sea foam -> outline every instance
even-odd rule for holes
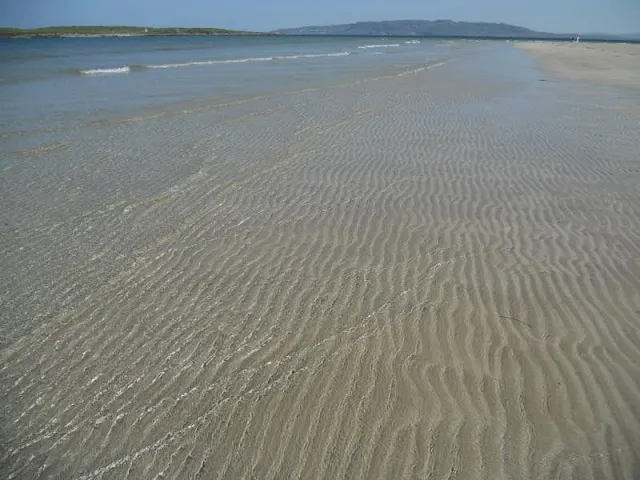
[[[351,55],[351,52],[331,52],[329,53],[305,54],[242,58],[235,59],[205,60],[179,63],[134,65],[111,68],[101,68],[80,70],[81,75],[102,75],[128,73],[142,70],[153,69],[166,69],[216,65],[237,64],[256,62],[265,62],[277,60],[289,60],[336,57],[341,57]]]
[[[233,64],[255,62],[261,62],[277,60],[286,60],[303,59],[327,57],[337,57],[350,55],[350,52],[331,52],[333,53],[311,54],[288,55],[282,56],[277,56],[259,57],[235,59],[198,61],[181,63],[150,65],[146,65],[143,67],[150,69],[157,69],[180,68],[195,66],[205,66],[216,65]]]
[[[80,70],[81,75],[102,75],[117,74],[130,73],[130,66],[121,66],[123,67],[108,68],[104,68],[90,69]]]
[[[381,48],[385,48],[400,47],[400,44],[377,44],[373,45],[366,45],[358,46],[359,49]]]

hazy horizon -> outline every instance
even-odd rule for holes
[[[416,18],[393,18],[381,20],[357,20],[349,22],[335,23],[310,23],[263,30],[204,24],[193,24],[189,25],[179,24],[168,24],[164,25],[141,23],[68,23],[46,24],[26,27],[11,25],[0,25],[0,28],[36,29],[41,28],[72,27],[137,27],[160,28],[215,28],[242,31],[248,31],[268,33],[276,31],[293,29],[342,25],[360,23],[364,23],[406,21],[447,21],[473,23],[508,24],[514,26],[527,28],[535,32],[543,33],[562,34],[564,33],[569,34],[618,36],[622,37],[629,36],[636,36],[640,35],[640,30],[619,32],[574,30],[554,31],[549,30],[535,29],[522,24],[498,21],[478,20],[459,20],[447,18],[430,19]]]
[[[116,0],[112,2],[91,4],[80,0],[60,0],[49,2],[42,0],[7,0],[0,10],[4,27],[31,28],[62,25],[135,25],[159,27],[208,27],[263,31],[318,25],[333,25],[367,21],[386,21],[398,19],[425,20],[450,19],[454,21],[503,23],[525,27],[533,30],[554,33],[579,32],[595,32],[607,34],[623,34],[636,33],[640,24],[640,4],[634,0],[567,0],[561,4],[554,0],[541,0],[535,3],[527,0],[488,0],[481,5],[469,0],[453,0],[445,5],[418,5],[414,0],[400,0],[392,6],[381,0],[354,0],[347,2],[340,0],[327,0],[321,4],[307,1],[275,0],[267,4],[254,0],[212,6],[204,0],[186,0],[179,8],[167,0]]]

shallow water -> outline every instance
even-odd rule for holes
[[[544,78],[526,55],[504,43],[425,41],[380,49],[380,39],[237,39],[196,39],[77,39],[84,52],[98,48],[105,53],[62,56],[68,45],[52,47],[48,65],[62,64],[64,72],[39,80],[3,80],[2,93],[23,89],[33,94],[7,98],[16,115],[3,111],[0,258],[0,395],[1,475],[8,478],[632,478],[640,469],[640,333],[640,220],[638,99],[622,91]],[[79,69],[346,52],[345,56],[291,58],[154,69],[131,68],[129,73],[81,75]],[[213,54],[207,42],[226,44]]]
[[[257,95],[340,82],[402,64],[415,64],[443,54],[443,41],[422,40],[418,45],[406,39],[267,37],[220,36],[216,37],[151,37],[20,39],[0,41],[0,91],[3,107],[0,117],[1,133],[13,132],[45,127],[50,123],[75,121],[81,118],[101,119],[126,113],[133,116],[137,110],[164,109],[169,104],[179,109],[182,102],[240,99]]]

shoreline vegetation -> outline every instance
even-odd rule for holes
[[[270,35],[266,33],[260,32],[242,31],[216,28],[162,28],[127,26],[56,26],[31,29],[9,28],[0,28],[0,38],[49,38],[98,37],[156,36],[174,36],[215,35]]]

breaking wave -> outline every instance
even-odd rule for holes
[[[104,75],[117,74],[130,73],[131,70],[129,66],[121,66],[123,67],[107,68],[101,68],[80,70],[80,75],[86,75],[90,76],[95,75]]]
[[[181,68],[199,66],[206,66],[230,64],[237,64],[255,62],[264,62],[278,60],[286,60],[305,59],[329,57],[341,57],[351,55],[351,52],[331,52],[333,53],[309,54],[304,54],[277,56],[256,57],[235,59],[213,60],[206,60],[176,63],[140,65],[131,65],[122,67],[110,68],[103,68],[80,70],[80,74],[85,75],[101,75],[127,73],[150,69],[164,69]]]

